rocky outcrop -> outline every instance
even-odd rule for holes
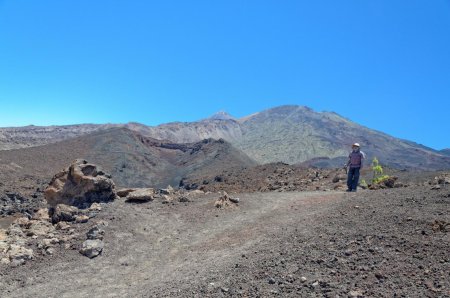
[[[44,193],[47,201],[51,207],[55,207],[59,204],[63,204],[80,208],[86,208],[95,202],[107,202],[116,199],[115,185],[110,176],[98,169],[96,165],[88,163],[86,160],[77,159],[71,165],[54,176]]]

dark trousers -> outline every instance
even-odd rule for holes
[[[349,168],[348,173],[347,185],[349,190],[356,190],[357,188],[358,183],[360,175],[360,169],[359,167],[357,168]]]

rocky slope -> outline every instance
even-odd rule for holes
[[[450,149],[444,149],[439,151],[441,152],[439,153],[443,153],[442,154],[450,156]]]
[[[376,157],[385,165],[402,169],[439,170],[450,168],[450,158],[447,150],[439,151],[408,141],[399,139],[357,124],[333,112],[316,112],[306,107],[298,106],[281,106],[257,113],[237,120],[224,112],[220,112],[210,118],[195,122],[184,123],[178,122],[151,127],[136,123],[131,123],[115,126],[122,126],[151,138],[169,141],[175,143],[190,143],[209,138],[224,139],[245,153],[260,164],[274,162],[285,162],[291,164],[307,162],[310,166],[331,167],[340,166],[345,161],[349,148],[353,142],[360,142],[369,159]],[[113,125],[100,126],[90,125],[77,125],[79,126],[42,128],[36,127],[5,129],[0,129],[0,149],[34,146],[83,134],[97,130],[102,130]]]
[[[31,147],[43,145],[50,143],[52,143],[90,133],[100,129],[105,129],[111,126],[108,125],[82,124],[80,125],[56,126],[33,126],[33,125],[22,127],[0,128],[0,150],[6,150]]]
[[[194,143],[176,144],[145,137],[138,133],[125,128],[112,128],[112,129],[97,131],[91,134],[43,146],[12,150],[0,151],[0,179],[5,182],[11,182],[12,186],[17,185],[28,177],[42,181],[49,180],[53,174],[75,159],[82,158],[99,165],[112,175],[118,186],[135,187],[151,186],[156,187],[164,187],[169,184],[177,186],[182,178],[191,173],[197,173],[201,175],[214,171],[218,168],[223,169],[250,166],[256,164],[249,157],[234,148],[227,141],[209,139]]]
[[[450,297],[448,248],[450,243],[449,188],[432,189],[428,186],[413,186],[407,188],[359,192],[347,194],[340,192],[280,192],[239,194],[239,204],[233,208],[224,209],[214,207],[219,194],[200,195],[185,202],[166,203],[156,200],[147,203],[133,204],[120,199],[101,205],[101,210],[87,223],[72,222],[61,226],[55,233],[60,241],[46,243],[41,235],[35,240],[30,236],[52,226],[41,226],[39,230],[32,225],[23,229],[32,245],[52,245],[41,253],[36,249],[33,259],[18,267],[0,265],[0,290],[3,297],[106,297],[117,296],[148,297]],[[104,234],[101,254],[91,260],[80,254],[80,243],[90,235],[95,226],[100,226]]]

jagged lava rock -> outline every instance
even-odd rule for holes
[[[114,200],[117,196],[115,190],[115,185],[110,175],[105,174],[104,172],[98,169],[96,165],[88,163],[86,160],[76,159],[71,165],[54,176],[49,185],[44,192],[45,198],[50,206],[54,207],[58,204],[63,204],[82,208],[86,208],[95,202],[105,202]]]

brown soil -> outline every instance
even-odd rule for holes
[[[40,256],[20,267],[1,269],[0,290],[3,297],[26,297],[30,296],[51,297],[236,297],[345,297],[358,294],[367,297],[448,297],[450,293],[450,259],[448,253],[450,246],[450,235],[446,223],[450,223],[450,186],[433,191],[429,186],[416,186],[404,188],[361,192],[348,194],[340,192],[274,192],[233,195],[241,198],[237,208],[219,209],[213,206],[219,194],[211,194],[182,203],[163,204],[159,201],[142,204],[130,204],[120,200],[107,204],[94,221],[105,220],[110,224],[105,228],[105,248],[101,256],[91,259],[82,256],[75,250],[58,249],[53,256]],[[92,223],[80,225],[80,231],[87,230]]]
[[[327,169],[313,168],[306,168],[301,165],[290,165],[283,163],[273,163],[251,167],[228,169],[205,174],[197,172],[192,173],[187,177],[182,180],[181,186],[187,189],[198,189],[213,192],[224,191],[238,193],[242,192],[299,191],[320,191],[343,190],[347,189],[346,182],[347,176],[346,171],[342,168]],[[419,184],[431,180],[440,173],[434,172],[426,173],[385,169],[386,174],[398,177],[395,187],[401,187],[411,184]],[[365,181],[369,183],[372,179],[372,173],[369,167],[365,167],[361,172],[360,182]]]

